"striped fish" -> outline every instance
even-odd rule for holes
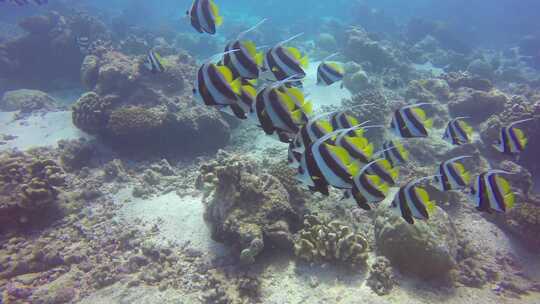
[[[235,104],[230,104],[229,106],[219,107],[221,111],[229,114],[243,120],[251,117],[251,110],[256,97],[257,93],[256,89],[247,82],[240,87],[240,94],[236,97],[238,97]]]
[[[384,200],[388,193],[390,185],[384,181],[381,177],[375,174],[369,174],[368,171],[371,165],[385,159],[377,159],[365,165],[358,174],[353,177],[353,187],[350,191],[350,196],[354,198],[359,207],[365,210],[372,210],[371,204],[378,203]]]
[[[163,60],[161,56],[156,52],[152,50],[150,50],[147,55],[145,60],[144,65],[148,70],[155,74],[157,73],[161,73],[165,71],[165,68],[163,64]]]
[[[332,137],[338,135],[341,130],[337,130],[324,136],[311,145],[311,151],[317,166],[326,182],[336,188],[341,189],[351,189],[353,184],[352,177],[358,173],[360,169],[359,163],[351,157],[349,153],[343,148],[326,142]]]
[[[216,34],[216,27],[222,25],[223,19],[219,14],[219,10],[216,4],[211,0],[195,0],[192,5],[190,10],[185,13],[190,17],[191,25],[200,33]]]
[[[372,128],[379,128],[384,126],[376,125],[366,125],[366,122],[358,125],[351,128],[345,129],[337,136],[335,141],[338,146],[342,147],[356,160],[364,164],[370,162],[373,155],[374,147],[372,143],[371,144],[365,136],[364,138],[364,132]]]
[[[473,130],[467,123],[462,120],[467,117],[458,117],[451,120],[448,124],[446,128],[444,134],[442,138],[453,145],[461,145],[471,143]]]
[[[524,150],[528,142],[527,138],[523,131],[515,126],[515,125],[533,120],[532,118],[513,122],[506,127],[502,127],[499,133],[499,140],[493,145],[495,149],[504,154],[513,155],[518,154]]]
[[[334,62],[326,62],[322,61],[319,65],[317,69],[317,85],[324,85],[328,86],[343,79],[345,72],[342,66]]]
[[[458,162],[459,161],[466,158],[471,158],[471,156],[458,156],[443,162],[439,165],[439,169],[438,176],[435,176],[436,186],[441,191],[449,191],[462,189],[468,186],[470,182],[471,178],[470,174],[465,168],[462,163]]]
[[[303,56],[299,50],[293,47],[286,47],[283,45],[302,34],[299,34],[279,43],[267,51],[264,62],[266,68],[271,71],[275,78],[279,81],[290,78],[293,78],[297,82],[290,82],[294,86],[301,86],[301,81],[306,75],[304,68],[308,68],[309,60],[307,56]]]
[[[227,44],[225,48],[225,53],[223,60],[224,65],[228,66],[235,77],[241,77],[245,79],[255,79],[259,78],[260,68],[262,67],[264,56],[261,52],[257,52],[254,42],[246,40],[244,41],[237,40]],[[232,50],[239,50],[236,52],[229,52]]]
[[[427,220],[429,219],[429,215],[435,210],[435,203],[430,199],[429,195],[425,189],[418,186],[418,183],[424,180],[434,178],[430,176],[414,180],[401,187],[394,197],[390,207],[405,220],[408,224],[414,224],[414,219]]]
[[[297,95],[299,91],[292,91],[288,88],[284,87],[278,87],[270,86],[260,91],[257,95],[257,101],[262,100],[263,109],[269,120],[273,129],[282,131],[291,134],[290,139],[299,132],[301,126],[308,122],[308,115],[312,112],[311,103],[304,100],[303,95]]]
[[[85,55],[88,53],[90,45],[90,39],[86,36],[77,36],[76,38],[76,42],[77,46],[82,54]]]
[[[308,121],[300,130],[298,140],[295,147],[295,151],[304,151],[306,146],[308,146],[322,137],[327,134],[334,131],[330,123],[326,120],[321,118],[325,116],[323,114],[310,118]]]
[[[313,154],[312,149],[313,144],[312,144],[305,147],[305,152],[301,156],[300,164],[296,178],[299,181],[303,184],[309,187],[310,190],[314,192],[318,192],[324,195],[328,196],[329,192],[328,188],[329,184],[325,179],[316,162]]]
[[[197,100],[202,103],[208,106],[216,106],[220,108],[237,104],[239,97],[242,93],[242,83],[240,78],[234,79],[231,71],[226,66],[222,66],[211,63],[205,63],[198,70],[193,91]]]
[[[493,210],[499,212],[505,212],[513,207],[515,203],[515,196],[508,181],[498,174],[512,174],[508,172],[499,170],[490,170],[479,175],[475,180],[471,189],[471,194],[473,197],[477,210],[491,213]]]
[[[383,143],[383,154],[385,158],[389,161],[392,166],[396,166],[404,163],[408,161],[409,157],[409,153],[404,147],[402,143],[395,141],[390,140]]]
[[[432,125],[432,120],[426,118],[426,113],[419,107],[429,103],[419,103],[416,104],[405,106],[395,111],[390,126],[393,132],[400,137],[405,138],[428,137],[428,130]]]

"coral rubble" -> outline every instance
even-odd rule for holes
[[[378,256],[370,267],[370,274],[367,281],[367,285],[377,294],[380,296],[389,294],[391,291],[395,283],[393,272],[390,262],[386,257]]]

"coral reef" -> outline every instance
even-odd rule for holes
[[[96,153],[95,142],[90,141],[83,139],[76,140],[59,140],[58,145],[60,152],[60,161],[63,168],[67,171],[78,170],[88,165],[91,159],[94,155]]]
[[[326,33],[320,33],[317,38],[316,41],[317,46],[321,49],[329,53],[335,52],[337,49],[337,42],[335,38],[332,34]]]
[[[349,227],[337,221],[329,221],[313,215],[306,215],[304,218],[304,225],[303,229],[299,231],[294,246],[295,254],[300,258],[308,262],[315,262],[319,263],[326,262],[343,263],[341,264],[354,267],[365,265],[368,254],[369,248],[368,242],[364,236],[355,232]]]
[[[465,72],[451,72],[442,75],[441,78],[447,81],[447,82],[452,89],[457,89],[463,87],[484,91],[489,91],[493,88],[493,84],[489,80],[474,76],[469,73]]]
[[[343,80],[343,86],[349,90],[351,94],[355,94],[359,93],[368,88],[372,86],[369,79],[368,75],[362,68],[362,66],[354,62],[350,62],[345,65],[345,76]]]
[[[373,40],[368,33],[362,27],[355,27],[348,30],[347,33],[348,38],[343,50],[343,54],[349,59],[359,63],[364,64],[376,71],[380,71],[385,68],[394,67],[398,66],[397,60],[390,48],[384,45],[379,41]]]
[[[54,160],[43,158],[38,155],[14,151],[0,153],[0,215],[2,226],[7,226],[8,228],[13,224],[25,224],[32,221],[41,211],[50,207],[56,202],[60,192],[59,188],[64,184],[64,173]]]
[[[210,227],[212,238],[217,241],[230,245],[237,249],[241,262],[246,264],[253,263],[257,255],[268,246],[266,239],[273,245],[282,244],[283,236],[275,233],[275,222],[283,222],[278,227],[282,229],[283,233],[290,234],[289,229],[294,230],[299,224],[298,216],[290,204],[287,192],[279,180],[268,174],[261,174],[254,163],[244,156],[232,155],[219,151],[216,161],[201,166],[200,175],[197,181],[198,188],[204,190],[205,218]],[[272,242],[272,235],[278,236],[277,242]],[[267,235],[264,231],[272,231]]]
[[[390,262],[386,257],[378,256],[370,267],[370,274],[367,280],[367,284],[374,292],[380,296],[391,294],[390,293],[395,283],[393,272]]]
[[[458,243],[454,227],[448,215],[439,207],[430,218],[429,222],[419,222],[414,225],[408,224],[399,216],[387,209],[378,208],[375,220],[375,237],[377,252],[385,256],[391,261],[392,265],[404,273],[412,274],[424,278],[445,278],[455,265]]]
[[[417,102],[440,103],[446,103],[449,99],[451,94],[450,89],[448,84],[445,80],[439,79],[424,79],[420,80],[415,80],[410,82],[407,88],[405,95],[406,100],[416,100]]]
[[[50,96],[43,92],[35,90],[21,89],[22,90],[9,91],[5,93],[0,103],[0,110],[5,111],[19,111],[22,113],[30,113],[36,111],[49,111],[57,109],[56,101]]]
[[[165,57],[166,72],[155,75],[144,68],[140,57],[126,55],[116,51],[106,51],[88,57],[81,69],[83,84],[93,90],[84,94],[73,107],[73,120],[75,125],[83,131],[100,136],[115,147],[122,149],[129,147],[137,147],[145,149],[176,149],[181,148],[185,154],[216,149],[226,144],[229,138],[229,126],[217,112],[206,107],[193,106],[192,96],[189,84],[195,76],[195,66],[192,58],[184,54]],[[182,140],[174,141],[168,140],[171,136]],[[204,137],[205,141],[195,140]],[[184,142],[191,142],[186,146]]]
[[[469,122],[476,124],[480,124],[492,115],[503,111],[508,98],[505,94],[496,89],[494,89],[488,92],[469,88],[459,88],[452,96],[448,104],[448,108],[452,116],[455,117],[463,116],[470,117]]]

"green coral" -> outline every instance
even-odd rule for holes
[[[313,215],[306,215],[304,219],[304,228],[299,231],[294,247],[295,254],[300,258],[309,262],[337,262],[355,266],[365,265],[368,254],[368,242],[364,236],[355,232],[349,227],[337,221],[327,221]]]

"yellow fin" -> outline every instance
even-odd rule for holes
[[[459,120],[458,123],[460,127],[464,130],[466,134],[469,138],[471,137],[473,133],[473,129],[469,124],[464,121]]]
[[[263,65],[264,59],[264,54],[262,52],[258,52],[255,56],[255,61],[257,65],[257,66],[261,67]]]
[[[515,197],[514,193],[510,192],[504,196],[504,201],[506,205],[506,208],[509,209],[513,208],[515,204]]]
[[[218,26],[222,24],[223,20],[224,19],[220,16],[219,15],[219,9],[217,5],[211,0],[210,0],[210,4],[212,15],[214,16],[215,20],[215,24]]]
[[[426,114],[424,110],[420,108],[416,107],[411,110],[418,116],[418,118],[422,121],[426,120]]]
[[[358,162],[352,162],[351,164],[347,166],[348,171],[351,176],[355,176],[359,173],[360,169]]]
[[[343,75],[345,73],[343,67],[340,65],[336,63],[332,62],[333,63],[328,63],[328,65],[340,74]]]
[[[254,42],[249,40],[245,41],[244,40],[243,44],[246,49],[250,55],[251,56],[255,59],[256,55],[257,55],[256,46]]]
[[[321,120],[317,121],[318,126],[324,130],[325,131],[329,133],[333,131],[333,128],[331,123],[326,120]]]
[[[304,101],[304,94],[299,88],[293,87],[287,89],[287,93],[292,95],[298,102],[299,105],[302,105]]]
[[[420,200],[426,207],[428,214],[431,214],[433,211],[435,207],[435,203],[432,201],[430,199],[429,195],[426,190],[420,187],[416,187],[414,188],[417,196]]]
[[[433,121],[432,119],[428,119],[424,121],[424,123],[425,127],[429,129],[430,128],[433,126]]]
[[[293,47],[287,47],[286,49],[289,51],[292,56],[300,62],[301,58],[302,57],[300,52],[297,48]]]
[[[311,115],[313,112],[313,106],[311,102],[309,101],[308,101],[303,104],[302,108],[306,114]]]
[[[511,193],[511,187],[509,183],[505,178],[498,176],[495,177],[497,185],[500,187],[501,192],[505,195],[509,193]]]
[[[303,68],[307,68],[309,65],[309,59],[307,55],[306,55],[300,59],[300,64]]]
[[[337,146],[332,145],[325,143],[325,144],[329,151],[335,155],[345,164],[349,164],[351,159],[349,154],[344,148]]]
[[[526,146],[527,145],[528,141],[524,133],[521,129],[517,128],[513,128],[514,131],[518,140],[522,146]]]
[[[255,88],[249,85],[244,85],[243,87],[242,85],[242,90],[248,95],[253,98],[255,98],[257,94],[257,92]]]
[[[346,117],[347,121],[351,124],[350,125],[354,126],[359,124],[357,119],[353,116],[349,115],[346,115]]]
[[[230,69],[226,66],[216,66],[217,69],[222,75],[226,81],[226,82],[231,83],[233,80],[233,75]]]
[[[238,78],[231,82],[230,83],[231,88],[235,94],[240,95],[241,95],[242,83],[242,82],[241,78]]]
[[[398,151],[404,160],[408,160],[409,158],[409,151],[407,151],[404,147],[402,143],[398,142],[399,143],[394,143],[394,146]]]
[[[296,109],[296,105],[292,99],[291,100],[290,96],[282,92],[278,91],[277,92],[278,96],[280,100],[284,103],[288,110],[292,112],[292,111]]]
[[[301,124],[302,122],[302,112],[301,110],[291,111],[291,117],[294,123],[297,124]]]

